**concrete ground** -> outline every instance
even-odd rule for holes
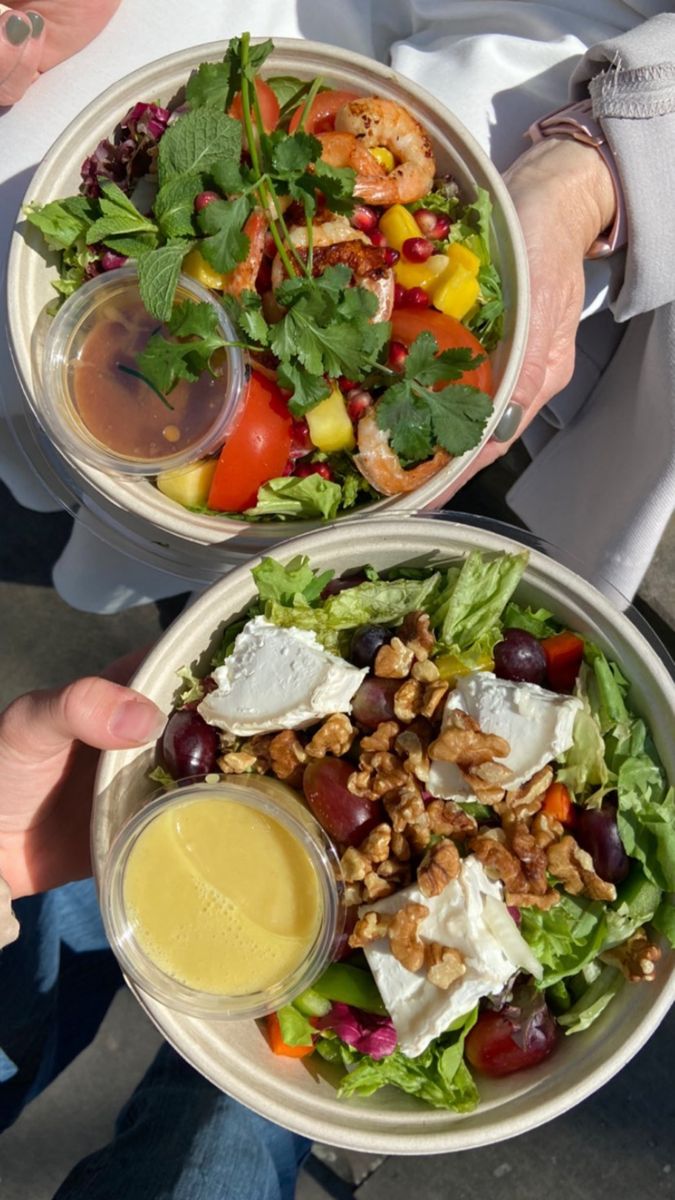
[[[482,1195],[497,1200],[630,1200],[643,1195],[659,1200],[675,1196],[675,1158],[672,1151],[675,1104],[671,1065],[675,1059],[675,1021],[672,1014],[640,1054],[604,1089],[579,1107],[541,1129],[512,1141],[453,1157],[374,1159],[317,1148],[299,1182],[296,1200],[341,1200],[354,1195],[360,1200],[465,1200]],[[0,565],[0,621],[5,649],[0,686],[0,706],[25,689],[59,684],[79,674],[95,672],[116,656],[155,639],[172,606],[150,606],[103,618],[71,611],[50,588],[50,567],[68,536],[70,517],[31,513],[17,507],[4,490],[0,492],[0,521],[3,531]],[[160,1039],[129,993],[121,992],[91,1047],[0,1138],[0,1197],[4,1200],[49,1200],[73,1164],[110,1138],[115,1115],[155,1053]],[[671,526],[642,589],[647,612],[672,650],[675,624],[675,524]],[[500,476],[494,471],[495,488],[473,489],[463,506],[488,515],[508,517],[499,504]]]

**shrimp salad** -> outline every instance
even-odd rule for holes
[[[489,556],[473,551],[462,561],[433,569],[401,567],[381,575],[369,567],[338,580],[299,557],[284,565],[267,558],[252,570],[258,594],[244,616],[229,624],[206,679],[183,669],[184,689],[163,735],[153,778],[173,788],[175,779],[198,773],[271,774],[298,790],[339,851],[345,922],[331,966],[291,1003],[266,1019],[271,1051],[291,1058],[314,1054],[338,1066],[338,1094],[367,1096],[389,1083],[440,1108],[466,1112],[478,1105],[480,1080],[528,1069],[554,1055],[564,1037],[588,1030],[625,987],[648,986],[660,975],[666,941],[675,942],[675,800],[645,723],[633,712],[629,682],[599,647],[561,624],[551,612],[522,605],[517,591],[528,553]]]
[[[386,98],[335,89],[329,79],[276,76],[264,69],[273,42],[252,43],[246,34],[231,41],[223,61],[199,65],[169,106],[139,101],[83,163],[79,195],[25,208],[25,215],[59,257],[58,297],[68,297],[89,280],[131,261],[137,265],[140,297],[158,325],[130,372],[150,389],[148,402],[161,404],[181,380],[196,380],[195,363],[218,379],[229,344],[244,349],[248,376],[236,421],[218,454],[154,477],[164,495],[193,510],[250,520],[332,518],[340,511],[419,488],[451,460],[478,446],[493,406],[490,354],[503,335],[502,285],[492,257],[489,196],[482,188],[466,198],[451,176],[440,176],[427,132],[404,105]],[[227,343],[211,304],[194,303],[187,324],[175,297],[181,273],[198,281],[224,305],[234,330],[234,342]]]

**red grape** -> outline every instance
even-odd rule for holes
[[[394,706],[394,697],[403,681],[399,679],[381,678],[367,675],[352,699],[352,715],[358,724],[369,729],[375,729],[382,722],[389,721],[395,719]]]
[[[305,769],[303,779],[303,789],[309,808],[330,837],[339,842],[354,845],[359,844],[381,819],[381,801],[368,799],[352,794],[347,787],[347,782],[354,769],[354,764],[342,759],[328,756],[309,763]]]
[[[354,629],[350,645],[350,657],[352,662],[360,668],[373,666],[377,652],[381,647],[391,639],[391,632],[386,626],[375,624],[362,624]]]
[[[504,640],[495,645],[494,650],[495,674],[500,678],[517,682],[526,682],[540,685],[543,681],[546,673],[546,657],[540,644],[534,636],[521,629],[510,628],[504,631]]]
[[[580,846],[591,855],[595,870],[602,880],[612,883],[621,882],[628,875],[630,868],[630,861],[623,848],[618,829],[616,803],[607,796],[599,809],[582,808],[578,813],[575,830],[575,836]]]
[[[527,1046],[520,1045],[516,1038],[520,1026],[505,1013],[486,1010],[481,1013],[476,1024],[470,1032],[466,1041],[466,1055],[470,1064],[481,1073],[494,1077],[504,1076],[538,1064],[551,1054],[557,1044],[557,1027],[551,1015],[545,1007],[534,1029],[530,1029]]]
[[[171,775],[176,779],[205,775],[217,769],[217,759],[220,742],[218,731],[207,723],[195,710],[186,708],[175,711],[168,720],[161,741],[161,753],[164,764]]]

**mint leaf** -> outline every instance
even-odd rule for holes
[[[159,181],[161,188],[173,175],[204,173],[216,165],[221,159],[239,161],[241,153],[241,126],[239,122],[209,105],[185,114],[166,130],[160,142],[158,156]]]
[[[413,462],[424,460],[433,454],[434,447],[431,417],[428,406],[410,395],[409,389],[404,382],[390,386],[380,399],[377,408],[377,415],[379,427],[389,431],[391,445],[402,460]]]
[[[214,106],[223,111],[228,105],[230,78],[230,66],[226,59],[218,63],[202,63],[189,79],[186,90],[186,99],[193,110],[205,106]]]
[[[203,178],[196,174],[188,174],[171,178],[158,192],[154,204],[154,211],[160,231],[167,240],[184,236],[193,237],[195,233],[194,222],[194,202],[196,197],[203,189]]]
[[[251,203],[247,197],[240,196],[231,201],[215,201],[208,205],[199,215],[198,221],[203,233],[209,235],[200,244],[199,249],[209,264],[219,273],[228,273],[247,257],[249,246],[249,240],[242,230],[242,225],[250,213]]]
[[[104,193],[98,200],[101,216],[90,225],[86,236],[87,244],[102,242],[112,235],[146,232],[155,233],[156,229],[154,222],[140,213],[129,199],[115,184],[108,181],[101,181],[101,187]]]
[[[438,391],[428,392],[428,403],[436,439],[439,445],[454,456],[459,456],[477,445],[492,409],[492,403],[489,397],[475,388],[455,384]]]
[[[225,195],[239,192],[247,183],[247,178],[238,161],[234,160],[220,160],[211,170],[211,178],[216,189]]]
[[[133,235],[112,235],[104,239],[104,245],[119,254],[132,259],[139,259],[157,247],[157,235],[153,233],[140,233]]]
[[[160,321],[167,321],[172,313],[173,302],[183,259],[192,243],[179,242],[171,243],[143,256],[138,262],[139,292],[146,310]]]

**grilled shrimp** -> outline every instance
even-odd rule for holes
[[[338,112],[336,119],[336,132],[352,134],[366,151],[379,145],[389,149],[399,164],[390,172],[377,175],[358,172],[354,193],[368,203],[378,205],[406,204],[421,199],[431,189],[436,171],[435,159],[430,141],[420,124],[401,105],[379,97],[368,97],[347,102]]]
[[[366,234],[353,228],[345,217],[335,217],[324,222],[313,225],[313,275],[321,274],[329,266],[343,263],[351,268],[356,283],[374,293],[379,305],[370,321],[375,322],[388,320],[393,309],[394,293],[394,281],[393,272],[385,266],[382,250],[371,245]],[[290,239],[299,251],[307,249],[307,230],[305,226],[297,226],[290,231]],[[272,267],[272,285],[275,290],[282,283],[285,276],[283,264],[277,254]]]
[[[249,251],[246,259],[235,267],[225,278],[222,290],[237,297],[245,290],[254,290],[263,257],[268,218],[259,210],[255,210],[248,218],[243,227],[243,232],[249,239]]]
[[[370,410],[359,421],[357,432],[358,453],[354,457],[354,465],[377,492],[389,496],[411,492],[425,483],[450,461],[450,455],[440,448],[431,459],[407,470],[402,467],[397,455],[390,446],[387,432],[379,429],[374,411]]]
[[[352,132],[329,132],[317,136],[322,145],[321,159],[329,165],[335,167],[350,167],[357,172],[357,179],[364,178],[382,179],[386,177],[386,172],[379,162],[371,155],[368,148]]]

